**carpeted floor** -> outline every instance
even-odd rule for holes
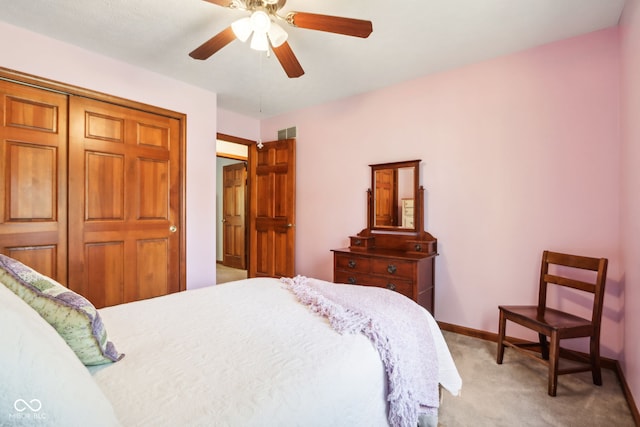
[[[462,394],[456,397],[443,390],[443,400],[439,413],[439,427],[493,426],[528,426],[581,427],[598,426],[633,427],[635,424],[616,375],[613,371],[603,368],[603,386],[593,386],[590,372],[559,376],[556,398],[547,395],[547,371],[545,366],[507,348],[502,365],[496,363],[496,343],[445,331],[445,337],[463,381]]]
[[[216,267],[216,284],[219,284],[247,278],[247,271],[233,268],[225,266],[217,262]]]

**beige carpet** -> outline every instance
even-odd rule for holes
[[[599,426],[631,427],[635,425],[629,408],[616,375],[612,370],[603,369],[603,386],[594,386],[589,372],[559,376],[556,398],[547,395],[547,371],[545,366],[507,348],[502,365],[496,363],[496,343],[444,331],[444,335],[463,381],[461,396],[455,397],[445,391],[439,414],[439,426],[446,427],[487,426],[565,426],[578,427]]]
[[[225,266],[217,262],[216,267],[216,284],[219,284],[247,278],[247,271],[233,268]]]

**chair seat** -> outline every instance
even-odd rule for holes
[[[512,319],[517,318],[522,323],[540,333],[544,333],[549,335],[552,330],[561,331],[560,337],[565,338],[573,336],[584,336],[585,331],[589,331],[593,328],[591,321],[565,312],[546,307],[542,315],[538,315],[538,306],[516,305],[518,306],[499,306],[499,309],[504,312],[507,319]]]

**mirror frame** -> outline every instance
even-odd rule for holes
[[[419,173],[421,160],[413,160],[409,161],[404,161],[369,165],[371,168],[371,187],[369,191],[368,204],[368,229],[387,232],[411,233],[416,232],[421,232],[423,213],[422,211],[423,207]],[[375,205],[376,192],[375,188],[376,182],[376,171],[387,169],[399,169],[402,168],[413,168],[414,172],[413,183],[414,205],[414,219],[412,228],[405,228],[401,226],[377,226],[375,223],[376,211],[375,213],[376,203]]]

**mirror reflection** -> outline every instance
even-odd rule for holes
[[[418,163],[413,161],[392,164],[372,165],[373,208],[373,227],[382,229],[397,228],[415,230],[415,200],[418,182]]]

